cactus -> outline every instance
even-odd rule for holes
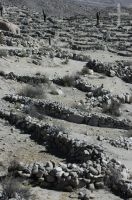
[[[1,2],[0,3],[0,10],[1,18],[3,15],[3,10],[4,8]]]
[[[45,13],[43,8],[43,12],[44,22],[46,22],[47,18],[46,14]]]
[[[100,12],[97,12],[96,15],[97,21],[96,25],[98,26],[100,23]]]

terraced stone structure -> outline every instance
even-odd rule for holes
[[[131,158],[132,142],[132,35],[131,18],[132,14],[132,8],[122,8],[122,13],[129,13],[129,15],[123,17],[121,21],[121,26],[117,26],[117,18],[109,17],[109,12],[115,12],[115,8],[101,8],[100,24],[96,25],[96,16],[97,10],[94,8],[89,8],[89,12],[84,12],[83,16],[76,12],[77,16],[58,17],[52,16],[47,12],[46,8],[41,8],[41,13],[25,7],[16,7],[6,5],[4,14],[1,20],[9,22],[20,28],[20,34],[14,31],[1,29],[0,42],[0,156],[0,198],[18,200],[18,199],[43,200],[59,199],[68,200],[72,198],[86,200],[90,199],[105,200],[109,199],[113,200],[132,199],[132,156]],[[22,188],[18,188],[19,184],[10,184],[11,180],[20,182]],[[29,192],[26,198],[22,193],[23,189]]]

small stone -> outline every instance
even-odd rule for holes
[[[98,135],[97,140],[102,141],[104,140],[104,137],[103,136],[99,136]]]
[[[88,99],[89,98],[93,97],[93,93],[92,92],[88,92],[87,95]]]
[[[56,175],[57,178],[60,179],[64,173],[62,170],[61,172],[57,172]]]
[[[114,70],[110,70],[110,75],[109,73],[110,77],[114,77],[116,74]]]
[[[77,165],[76,164],[72,164],[72,168],[77,168]]]
[[[60,163],[60,168],[61,166],[62,170],[66,170],[67,169],[67,165],[63,163]]]
[[[88,150],[84,150],[84,153],[85,155],[89,155],[90,154]]]
[[[60,167],[56,167],[53,169],[55,173],[62,172],[62,168]]]
[[[85,200],[89,200],[90,198],[89,194],[85,194],[84,198],[82,199]]]
[[[41,183],[44,182],[45,178],[44,180],[44,177],[40,178],[37,180]]]
[[[131,101],[131,97],[128,93],[126,96],[125,94],[125,101],[126,103],[130,103]]]
[[[14,129],[13,128],[10,129],[11,131],[12,134],[14,131]]]
[[[83,192],[79,192],[78,196],[79,197],[77,198],[82,200],[84,198],[85,194]]]
[[[98,171],[93,167],[91,166],[89,169],[90,172],[94,175],[98,175]]]
[[[70,192],[74,191],[73,190],[72,186],[67,186],[66,188],[65,186],[65,191]]]
[[[90,195],[90,199],[95,199],[95,197],[96,197],[94,193],[91,193]]]
[[[104,187],[104,183],[102,182],[96,182],[95,184],[95,188],[98,189],[103,189]]]
[[[87,68],[87,72],[89,75],[93,75],[94,73],[95,72],[91,69]]]
[[[60,89],[56,89],[56,94],[61,95],[63,95],[63,91]]]
[[[48,183],[52,183],[55,182],[55,177],[50,175],[49,174],[46,178]]]
[[[42,178],[44,174],[44,171],[39,169],[37,174],[36,175],[37,178]]]
[[[96,190],[95,189],[95,187],[93,183],[89,184],[89,189],[92,191]]]
[[[69,173],[72,177],[77,178],[78,178],[78,174],[75,172],[71,172]]]
[[[51,171],[53,169],[53,165],[52,162],[48,161],[50,162],[47,162],[45,167],[47,171]]]
[[[68,177],[69,175],[68,171],[67,173],[66,171],[63,175],[64,177]]]
[[[36,164],[35,163],[32,169],[32,175],[36,175],[38,172],[38,165]]]
[[[23,178],[30,178],[30,174],[23,173],[22,171],[18,171],[18,175]]]

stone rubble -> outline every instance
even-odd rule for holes
[[[120,135],[120,137],[116,139],[112,139],[108,137],[106,138],[102,136],[98,136],[97,139],[97,140],[102,141],[104,141],[108,143],[117,148],[123,148],[127,150],[130,149],[128,150],[132,150],[132,137],[121,137]]]
[[[110,139],[109,142],[112,146],[114,146],[118,148],[123,148],[129,150],[127,149],[131,149],[132,151],[132,137],[129,138],[125,137],[121,137],[115,140]]]

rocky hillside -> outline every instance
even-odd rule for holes
[[[46,11],[45,12],[49,13],[49,15],[60,16],[68,16],[72,14],[72,15],[85,13],[87,12],[87,8],[85,4],[83,3],[78,2],[73,0],[50,0],[46,1],[42,0],[32,0],[28,1],[24,0],[20,1],[21,0],[5,0],[4,3],[8,5],[15,5],[20,7],[25,5],[30,8],[32,9],[39,10],[39,11],[43,9],[42,8]]]
[[[114,6],[119,2],[123,5],[127,6],[131,4],[131,0],[125,0],[127,1],[119,0],[93,0],[95,1],[89,0],[50,0],[46,1],[42,0],[27,0],[29,1],[23,0],[5,0],[4,3],[5,4],[13,5],[18,6],[26,6],[32,9],[41,10],[42,10],[43,7],[45,11],[49,13],[49,15],[60,16],[66,16],[80,14],[88,14],[92,7],[102,7],[107,6],[105,7]]]
[[[87,16],[78,16],[61,19],[55,17],[51,17],[44,20],[41,12],[33,11],[27,7],[22,8],[5,6],[5,11],[0,21],[1,26],[0,41],[0,200],[79,200],[113,200],[132,199],[132,26],[131,19],[132,11],[126,8],[130,15],[121,18],[120,26],[117,26],[117,17],[109,17],[108,13],[116,10],[111,8],[101,10],[101,18],[97,25],[96,12],[93,8],[92,12],[87,12]],[[57,8],[54,4],[54,7],[61,10],[62,1]],[[28,0],[28,7],[33,5]],[[72,5],[71,9],[79,7]],[[70,7],[66,9],[69,11]]]
[[[102,6],[100,7],[105,6],[114,6],[118,3],[120,3],[124,6],[127,6],[132,5],[132,1],[130,0],[125,0],[127,1],[121,0],[79,0],[80,3],[82,3],[82,2],[96,7],[97,6]]]

